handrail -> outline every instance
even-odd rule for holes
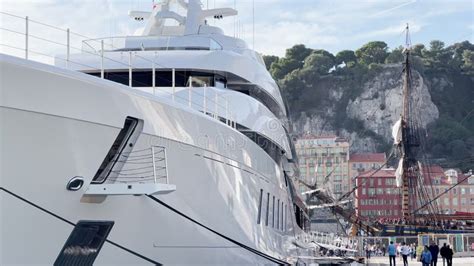
[[[14,19],[24,20],[24,32],[7,27],[11,25],[18,27],[22,23],[8,23],[8,21],[1,26],[0,30],[8,33],[24,37],[24,47],[17,43],[9,44],[7,38],[3,38],[0,42],[0,47],[8,48],[18,52],[24,51],[24,59],[39,61],[44,63],[45,58],[52,58],[53,60],[65,62],[65,68],[69,68],[73,65],[84,67],[101,72],[101,78],[104,78],[104,61],[113,62],[122,66],[129,71],[129,88],[134,84],[146,85],[133,78],[133,73],[138,69],[142,69],[134,67],[134,61],[143,60],[150,64],[150,68],[153,69],[153,78],[157,69],[171,69],[153,59],[142,57],[135,51],[127,51],[121,53],[128,53],[128,62],[124,62],[110,57],[105,54],[104,39],[94,39],[84,35],[65,29],[31,19],[28,17],[23,17],[1,11],[0,15],[8,16]],[[173,70],[173,77],[171,81],[173,85],[173,93],[161,89],[159,94],[155,92],[161,87],[152,86],[152,95],[160,97],[164,93],[170,96],[173,102],[177,102],[178,99],[190,108],[210,116],[218,120],[223,116],[226,124],[231,127],[236,128],[236,122],[231,120],[235,117],[229,111],[230,102],[215,90],[213,95],[202,94],[190,87],[188,88],[189,92],[187,98],[176,94],[175,86],[174,67]],[[71,60],[70,53],[71,49],[82,53],[100,58],[101,62],[101,68],[90,66],[81,61],[75,61]],[[32,34],[30,25],[37,24],[44,26],[57,32],[65,33],[65,38],[61,40],[54,40],[48,37],[47,33],[42,32],[38,35]],[[64,47],[66,52],[65,58],[59,56],[51,55],[52,51],[45,44],[51,44],[57,46]],[[75,43],[86,44],[93,50],[76,47]],[[203,103],[192,102],[193,95],[203,99]],[[95,42],[101,44],[101,49],[95,49],[91,42]],[[40,56],[43,60],[34,60],[35,56]],[[210,104],[215,106],[214,110],[208,107]],[[220,114],[218,107],[225,111]],[[74,37],[79,37],[79,42],[75,41]],[[34,41],[40,41],[42,45],[39,45]],[[109,48],[116,49],[112,44]],[[88,38],[85,43],[83,38]],[[114,75],[108,72],[107,75]]]

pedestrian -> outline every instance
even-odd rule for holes
[[[421,253],[421,257],[420,259],[422,263],[423,266],[430,266],[432,260],[432,256],[428,246],[425,246],[423,252]]]
[[[416,259],[416,246],[413,244],[412,243],[410,247],[411,249],[411,260]]]
[[[432,256],[431,266],[437,266],[437,260],[439,252],[439,248],[437,244],[434,242],[433,241],[429,248],[430,251]]]
[[[381,250],[384,257],[385,257],[386,251],[386,247],[384,246],[382,246]]]
[[[370,246],[368,243],[366,246],[366,251],[365,249],[366,253],[366,259],[369,260],[370,258]]]
[[[403,259],[403,262],[404,266],[408,266],[408,260],[407,260],[409,253],[410,255],[410,250],[409,246],[407,246],[405,242],[402,242],[401,250],[401,254]]]
[[[387,248],[387,251],[389,256],[389,260],[390,266],[395,266],[396,266],[396,257],[397,251],[396,247],[393,243],[393,241],[390,241],[390,243]],[[393,261],[393,265],[392,265],[392,261]]]
[[[442,256],[443,266],[445,266],[446,257],[447,249],[447,245],[448,244],[444,243],[442,248],[440,250],[440,255]]]
[[[446,253],[445,257],[446,255],[447,266],[452,266],[453,251],[450,246],[449,244],[447,247]]]

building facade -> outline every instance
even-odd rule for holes
[[[396,187],[395,178],[395,169],[389,169],[385,168],[378,171],[373,170],[360,174],[356,177],[356,209],[357,215],[363,219],[377,219],[382,218],[393,219],[397,219],[401,217],[401,213],[402,205],[400,189]],[[474,213],[474,176],[471,172],[464,174],[457,170],[453,169],[445,170],[437,165],[423,167],[424,182],[431,199],[439,196],[436,202],[440,212],[444,214],[469,213]]]
[[[298,155],[299,161],[300,176],[303,181],[309,184],[315,184],[319,187],[324,187],[329,189],[333,193],[335,197],[339,197],[350,190],[350,181],[348,169],[349,153],[349,142],[345,139],[334,136],[323,136],[305,135],[296,141],[295,146]],[[301,187],[300,190],[303,191],[308,189]]]
[[[400,218],[402,207],[400,189],[396,187],[395,176],[395,169],[389,168],[384,168],[379,170],[372,170],[364,173],[357,176],[356,181],[357,188],[356,193],[356,209],[357,215],[363,219],[370,220],[383,218],[392,219],[396,219]]]
[[[465,212],[474,213],[474,177],[471,172],[463,174],[461,171],[454,169],[447,169],[445,172],[440,166],[432,166],[429,170],[429,176],[431,180],[431,185],[433,186],[433,190],[432,194],[435,196],[441,195],[437,201],[440,211],[445,214],[454,214],[457,212]],[[459,185],[453,186],[459,182]]]
[[[355,181],[356,177],[365,172],[372,170],[378,169],[386,163],[386,157],[385,153],[357,153],[355,154],[351,154],[349,158],[349,174],[350,178],[349,180],[350,184],[349,184],[352,189],[355,185]]]

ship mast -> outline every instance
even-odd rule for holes
[[[410,52],[411,44],[410,42],[409,27],[407,23],[406,30],[406,40],[404,52],[403,87],[403,110],[401,119],[402,131],[402,141],[400,146],[400,153],[403,161],[402,184],[402,212],[403,218],[408,219],[410,215],[410,195],[413,195],[412,186],[411,185],[416,177],[416,171],[419,170],[415,156],[414,147],[418,145],[416,138],[416,134],[414,134],[414,128],[413,118],[411,115],[411,108],[410,99],[412,75],[411,71]]]

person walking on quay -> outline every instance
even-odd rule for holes
[[[390,266],[395,266],[396,266],[396,259],[397,250],[396,246],[393,243],[393,241],[390,241],[390,245],[389,243],[387,250],[389,256],[389,260]],[[393,265],[392,265],[392,261],[393,261]]]
[[[428,247],[429,246],[425,246],[423,252],[422,251],[420,259],[421,261],[423,266],[430,266],[430,265],[432,261],[432,256],[430,251]]]
[[[410,254],[410,247],[405,244],[407,243],[403,242],[402,241],[401,251],[402,259],[403,257],[403,262],[404,266],[408,266],[408,257]]]
[[[448,244],[444,243],[442,248],[440,250],[440,255],[442,256],[443,266],[445,266],[446,256],[447,251],[448,247],[447,249],[447,245]]]
[[[366,253],[366,259],[369,260],[371,256],[371,253],[370,246],[368,243],[366,246],[366,251],[365,249]]]
[[[445,257],[446,255],[447,266],[452,266],[453,251],[448,244],[446,251],[446,253]]]
[[[437,266],[437,260],[439,252],[439,248],[437,244],[433,242],[430,246],[429,249],[431,253],[432,257],[431,266]]]
[[[412,244],[410,245],[411,253],[411,260],[416,259],[416,245]]]

